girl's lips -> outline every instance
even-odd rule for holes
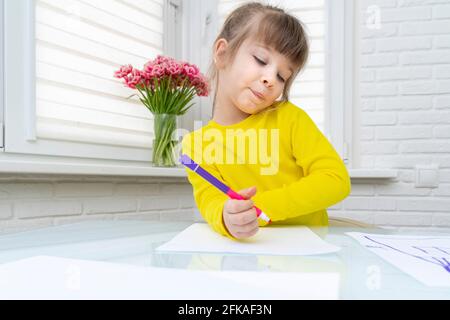
[[[258,99],[263,100],[264,100],[264,97],[257,93],[251,89],[250,88],[251,91]]]

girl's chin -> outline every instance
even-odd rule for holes
[[[248,104],[246,106],[246,111],[243,110],[244,112],[251,113],[251,114],[256,113],[261,109],[263,108],[261,104],[255,103],[254,101],[250,100]]]
[[[239,109],[243,112],[247,114],[254,114],[258,112],[258,108],[246,107],[248,108],[245,108]]]
[[[238,107],[240,111],[241,111],[248,114],[255,114],[257,113],[264,108],[263,106],[258,104],[251,100],[247,100],[249,101],[245,103]]]
[[[246,110],[241,110],[249,114],[255,114],[259,112],[265,108],[263,105],[251,104],[250,104]]]

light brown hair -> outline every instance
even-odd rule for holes
[[[214,43],[214,47],[218,40],[223,39],[227,40],[228,46],[225,58],[229,64],[233,61],[241,44],[248,38],[252,39],[263,44],[285,56],[291,63],[294,68],[292,75],[286,81],[283,92],[281,102],[285,102],[289,100],[289,92],[294,80],[306,64],[309,54],[309,41],[302,22],[294,16],[288,14],[282,9],[276,6],[266,5],[256,2],[251,2],[241,6],[236,9],[227,17],[221,30]],[[218,85],[218,72],[215,63],[211,62],[210,66],[207,73],[207,78],[211,88],[214,92],[213,115],[216,101]]]

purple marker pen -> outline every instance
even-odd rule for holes
[[[226,194],[232,199],[239,200],[246,200],[246,199],[226,185],[219,180],[204,169],[198,164],[194,162],[191,158],[183,154],[180,159],[180,162],[185,166],[198,174],[214,186]],[[271,223],[271,219],[260,209],[253,205],[257,213],[257,217],[260,218],[269,223]]]

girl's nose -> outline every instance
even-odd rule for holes
[[[268,80],[267,79],[267,78],[263,80],[264,85],[269,86],[273,85],[272,84],[272,82]]]

